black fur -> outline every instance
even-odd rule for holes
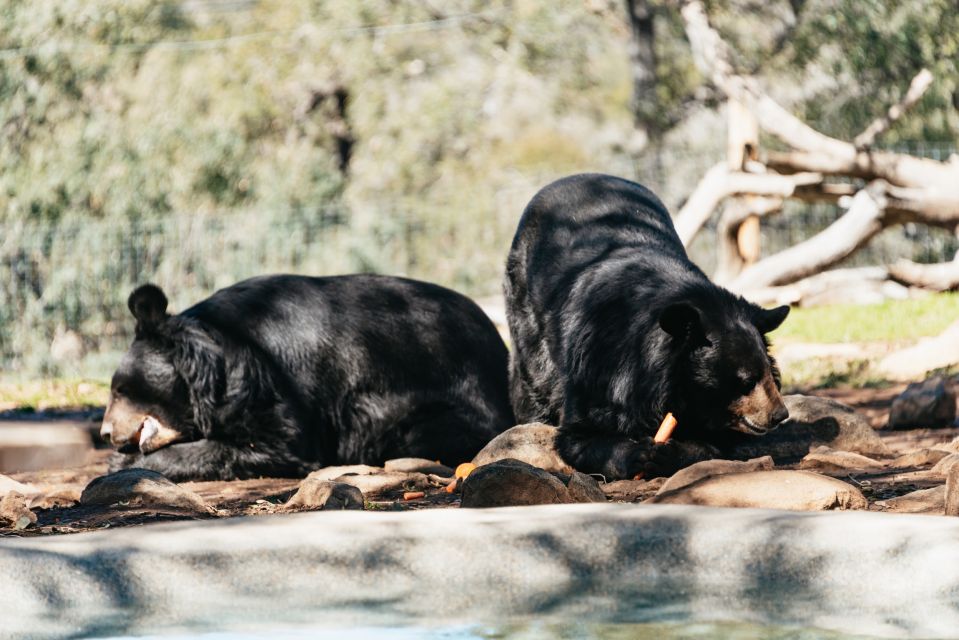
[[[455,465],[469,459],[497,433],[514,424],[508,396],[506,349],[493,324],[470,299],[441,287],[405,279],[368,275],[317,278],[283,275],[250,279],[220,291],[177,316],[166,315],[167,299],[159,288],[146,284],[131,295],[129,305],[137,321],[136,337],[113,378],[111,403],[120,403],[134,415],[148,414],[188,435],[186,440],[146,454],[117,454],[110,468],[143,467],[158,471],[173,479],[226,479],[262,476],[301,476],[318,467],[341,463],[380,464],[393,457],[422,457]]]
[[[653,193],[638,184],[609,176],[589,174],[564,178],[540,190],[524,211],[508,257],[505,290],[512,349],[510,370],[512,403],[519,422],[541,421],[560,425],[558,444],[562,456],[576,468],[614,478],[666,475],[693,461],[714,456],[732,427],[743,428],[730,406],[756,386],[765,374],[779,380],[763,334],[783,322],[789,307],[766,311],[711,283],[688,258],[664,206]],[[654,447],[651,439],[667,412],[672,412],[680,424],[670,445]],[[771,428],[785,417],[782,400],[761,428]]]

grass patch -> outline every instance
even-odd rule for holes
[[[81,379],[49,379],[44,380],[17,382],[0,381],[0,410],[27,410],[42,411],[52,409],[78,409],[105,406],[109,395],[109,382],[101,380]]]
[[[887,301],[877,305],[834,305],[819,307],[794,309],[781,328],[772,334],[773,341],[788,342],[836,343],[885,341],[890,342],[907,341],[938,334],[959,317],[959,293],[941,293],[916,299]]]

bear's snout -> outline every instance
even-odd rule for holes
[[[788,418],[789,414],[778,388],[770,372],[767,372],[763,379],[746,395],[739,398],[729,407],[735,418],[732,429],[753,435],[761,435],[775,428]]]

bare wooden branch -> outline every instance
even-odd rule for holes
[[[681,11],[696,66],[729,98],[739,100],[755,113],[761,128],[780,139],[795,150],[786,158],[771,156],[770,168],[779,170],[782,165],[777,161],[788,160],[788,164],[800,163],[795,170],[819,172],[832,175],[852,175],[869,180],[883,179],[900,186],[915,187],[937,186],[948,189],[959,183],[959,163],[948,163],[889,152],[875,152],[857,149],[854,144],[832,138],[816,131],[791,114],[762,91],[755,79],[734,74],[728,49],[717,32],[710,26],[702,2],[698,0],[683,0]]]
[[[950,262],[931,264],[921,264],[906,260],[901,260],[890,266],[889,271],[890,277],[894,280],[907,285],[919,287],[936,291],[950,291],[959,288],[959,260],[954,259]]]
[[[866,243],[884,227],[883,217],[885,206],[884,185],[874,183],[856,194],[848,211],[823,231],[807,240],[762,260],[746,269],[728,285],[730,289],[740,292],[764,287],[791,283],[821,271],[841,261]]]
[[[785,304],[803,306],[833,292],[844,290],[854,287],[879,287],[888,280],[888,271],[885,266],[864,267],[835,269],[816,274],[787,285],[756,288],[743,292],[744,297],[763,306],[776,306]]]
[[[853,144],[858,149],[863,149],[872,145],[876,138],[885,132],[912,106],[921,98],[933,81],[933,75],[926,69],[922,69],[912,80],[906,93],[899,103],[891,106],[885,115],[876,119],[861,133],[854,139]]]
[[[719,163],[709,170],[674,219],[676,229],[684,246],[688,246],[724,199],[739,195],[753,195],[778,198],[785,198],[790,196],[801,186],[813,185],[822,182],[822,175],[815,173],[797,173],[786,176],[775,174],[759,174],[729,171],[725,163]]]
[[[916,345],[891,353],[880,361],[877,368],[883,374],[890,379],[906,380],[920,378],[930,371],[946,367],[955,364],[959,350],[959,321],[956,321],[937,337],[920,340]]]

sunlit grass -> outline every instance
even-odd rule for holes
[[[794,309],[781,328],[770,335],[773,342],[787,342],[836,343],[885,341],[890,342],[906,341],[939,334],[950,324],[959,318],[959,293],[945,293],[907,300],[893,300],[874,305],[835,305],[819,307]]]
[[[76,409],[106,405],[109,393],[109,381],[86,379],[48,379],[31,381],[0,381],[0,410],[34,410],[39,411],[53,409]]]

